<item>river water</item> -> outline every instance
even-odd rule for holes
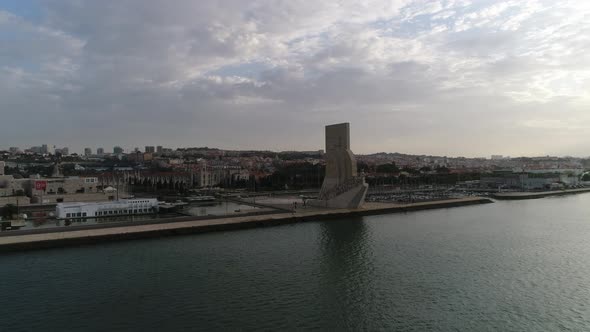
[[[0,308],[0,329],[4,331],[83,331],[266,330],[292,330],[315,329],[333,330],[468,331],[527,331],[590,330],[590,193],[571,196],[525,201],[498,202],[486,205],[288,225],[276,227],[113,243],[81,247],[6,254],[0,255]]]

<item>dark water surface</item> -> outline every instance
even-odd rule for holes
[[[255,329],[282,330],[323,329],[327,330],[474,331],[590,331],[590,193],[572,196],[525,201],[501,202],[487,205],[282,226],[249,230],[126,242],[0,255],[0,331],[98,331],[251,330]]]

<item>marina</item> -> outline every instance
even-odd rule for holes
[[[553,196],[559,196],[577,194],[585,193],[590,192],[590,188],[581,188],[577,189],[567,189],[550,191],[528,192],[508,192],[496,193],[490,196],[496,199],[503,200],[516,200],[531,199],[535,199]]]

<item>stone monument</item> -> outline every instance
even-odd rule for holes
[[[326,143],[326,174],[317,200],[310,200],[308,204],[319,207],[336,208],[360,208],[364,202],[368,187],[364,180],[364,176],[358,176],[357,172],[356,161],[350,147],[350,123],[342,123],[340,124],[329,125],[325,127]]]

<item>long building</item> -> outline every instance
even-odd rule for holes
[[[139,198],[137,199],[125,199],[116,201],[102,202],[80,202],[58,203],[56,207],[56,216],[58,219],[79,218],[85,218],[108,217],[126,215],[133,215],[154,213],[158,211],[158,203],[157,199],[149,198]]]

